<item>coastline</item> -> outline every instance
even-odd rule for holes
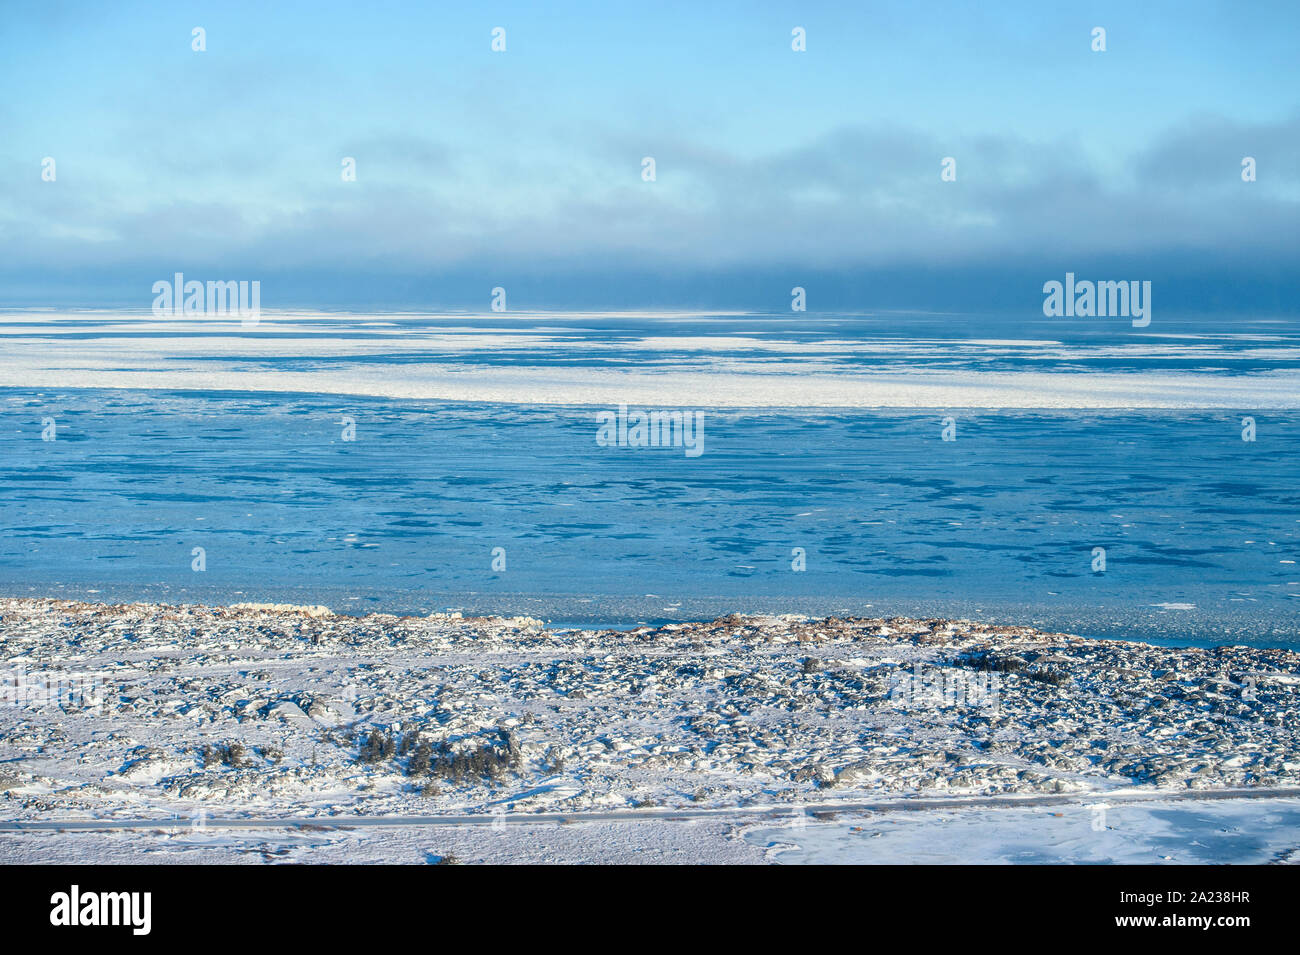
[[[977,797],[1077,797],[1076,807],[1096,806],[1106,797],[1212,796],[1242,789],[1285,798],[1300,781],[1300,653],[1286,649],[1165,647],[969,622],[931,619],[740,616],[627,631],[554,630],[531,617],[338,616],[323,608],[108,605],[0,598],[0,626],[11,718],[0,741],[4,754],[0,819],[6,823],[87,819],[317,819],[326,827],[356,816],[474,815],[486,823],[540,813],[816,811],[894,800]],[[32,685],[98,687],[81,698],[13,699],[16,666]]]

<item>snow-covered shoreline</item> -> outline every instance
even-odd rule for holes
[[[1163,647],[959,621],[738,616],[628,631],[551,630],[533,618],[338,616],[318,607],[106,605],[8,598],[0,601],[5,720],[0,741],[0,820],[231,818],[336,818],[357,815],[481,814],[485,823],[520,813],[818,806],[915,797],[1061,794],[1091,805],[1105,796],[1288,789],[1300,783],[1300,654],[1285,649]]]

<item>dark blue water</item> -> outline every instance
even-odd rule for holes
[[[1245,443],[1236,412],[844,411],[706,412],[705,453],[597,446],[594,411],[292,395],[95,391],[29,392],[0,390],[0,593],[120,599],[323,602],[339,610],[531,612],[558,621],[626,624],[744,611],[960,614],[1094,634],[1211,642],[1296,643],[1300,585],[1300,526],[1300,421],[1294,413],[1257,414],[1258,440]],[[941,441],[942,415],[957,416],[957,440]],[[41,441],[41,417],[59,421],[56,441]],[[356,441],[341,440],[343,414],[357,419]],[[194,547],[205,549],[206,571],[191,569]],[[1105,548],[1106,571],[1093,572],[1095,547]],[[807,570],[792,570],[793,548],[803,548]],[[505,571],[491,567],[496,547],[505,548]]]

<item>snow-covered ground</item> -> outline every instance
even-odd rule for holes
[[[1293,799],[1240,799],[1137,809],[1132,800],[1242,791],[1291,798],[1300,779],[1300,654],[1284,649],[1160,647],[957,621],[740,617],[623,632],[552,630],[529,618],[338,616],[323,608],[118,606],[0,599],[0,639],[6,670],[0,752],[0,822],[49,825],[89,819],[146,825],[143,831],[101,833],[44,831],[0,834],[0,857],[186,858],[379,857],[423,862],[447,852],[466,859],[626,859],[919,861],[926,858],[1036,861],[1147,856],[1194,861],[1169,841],[1169,829],[1198,830],[1227,813],[1224,828],[1272,834],[1243,855],[1287,853],[1297,818]],[[918,798],[959,800],[949,805],[834,820],[829,814],[901,805]],[[356,817],[420,817],[392,830],[348,827]],[[968,803],[991,796],[1054,801],[1002,809]],[[295,820],[282,830],[229,829],[231,821]],[[945,832],[961,836],[935,856],[934,839]]]
[[[130,832],[22,833],[0,831],[0,863],[203,864],[440,864],[525,864],[552,863],[577,864],[763,864],[770,861],[769,851],[746,840],[741,826],[730,822],[693,821],[688,823],[646,820],[634,822],[591,822],[509,825],[493,829],[491,825],[360,828],[348,826],[265,830],[163,829]]]
[[[1057,808],[979,808],[867,814],[843,813],[838,819],[797,826],[750,826],[745,829],[745,840],[764,849],[767,859],[785,864],[1290,864],[1300,863],[1300,798],[1218,799],[1109,804],[1104,800],[1086,800]]]
[[[444,860],[464,863],[845,864],[1290,864],[1300,863],[1300,799],[1282,797],[1221,800],[1153,801],[1108,807],[1103,815],[1088,801],[1056,807],[935,809],[884,813],[828,812],[801,817],[798,822],[716,819],[634,819],[493,825],[484,819],[479,824],[360,827],[347,825],[269,829],[173,827],[138,831],[0,832],[0,855],[6,863],[177,863],[181,864],[340,863],[437,864]]]

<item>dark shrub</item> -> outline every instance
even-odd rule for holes
[[[1049,670],[1039,670],[1029,674],[1030,679],[1053,686],[1059,686],[1065,681],[1065,674],[1059,671]]]
[[[409,776],[426,776],[431,774],[433,751],[428,741],[420,740],[416,747],[406,769]]]
[[[233,768],[247,768],[253,765],[254,761],[248,754],[246,747],[241,743],[235,742],[227,745],[205,745],[201,753],[205,769],[212,765],[227,765]]]
[[[508,770],[516,768],[520,762],[518,746],[512,751],[508,734],[498,733],[504,746],[495,746],[490,742],[481,742],[474,749],[454,751],[447,742],[440,743],[433,755],[431,770],[432,775],[458,782],[486,779],[493,780]]]
[[[394,755],[396,747],[392,738],[378,729],[373,729],[361,747],[358,758],[361,763],[376,763],[390,758]]]

